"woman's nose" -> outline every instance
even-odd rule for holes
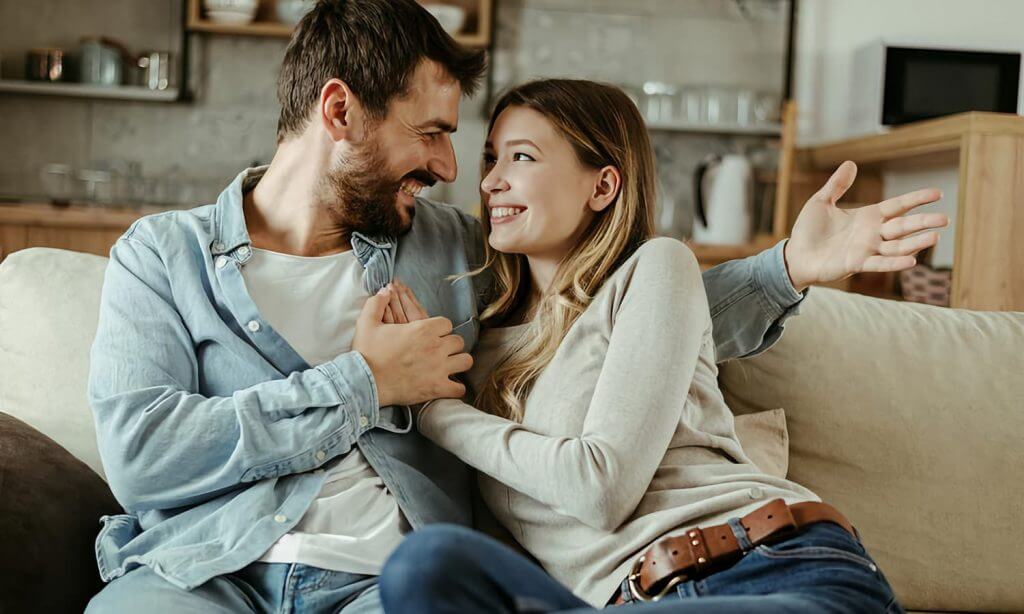
[[[481,183],[481,190],[486,193],[493,194],[507,190],[509,186],[499,169],[498,165],[494,165],[485,175]]]

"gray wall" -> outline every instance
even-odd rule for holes
[[[277,111],[275,76],[286,42],[280,39],[189,34],[192,101],[185,103],[150,103],[0,94],[0,197],[41,194],[40,168],[47,163],[67,163],[80,168],[115,158],[140,161],[144,176],[164,182],[151,184],[151,197],[186,204],[209,202],[236,173],[254,160],[267,161],[273,154]],[[779,92],[783,75],[784,3],[768,0],[738,3],[734,0],[497,0],[497,29],[492,66],[492,96],[507,85],[537,76],[575,76],[635,85],[651,79],[681,83],[741,84]],[[72,0],[0,0],[0,49],[3,77],[20,77],[25,49],[45,45],[74,46],[82,34],[106,34],[123,41],[133,51],[149,48],[179,50],[181,0],[109,0],[89,3]],[[682,213],[673,224],[683,234],[689,226],[690,175],[697,162],[710,151],[723,152],[764,143],[760,139],[654,133],[664,193]],[[478,167],[488,101],[485,94],[464,103],[455,143],[461,171],[456,184],[436,187],[431,195],[473,210],[477,204]],[[169,192],[159,189],[166,185],[178,186]]]

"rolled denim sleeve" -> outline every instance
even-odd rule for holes
[[[713,321],[713,331],[716,348],[716,360],[720,362],[757,355],[769,349],[781,336],[787,319],[799,313],[800,305],[809,290],[799,294],[793,287],[786,269],[783,251],[787,240],[783,240],[772,248],[754,256],[721,264],[704,272],[703,277]]]
[[[112,491],[125,508],[131,511],[174,508],[203,502],[249,481],[308,471],[351,449],[358,437],[381,421],[373,375],[360,353],[348,352],[327,363],[218,397],[199,395],[198,362],[191,336],[175,306],[166,270],[157,253],[145,243],[125,235],[113,246],[104,282],[97,333],[92,347],[88,394],[96,425],[99,448]]]

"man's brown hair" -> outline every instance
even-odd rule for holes
[[[424,59],[436,61],[459,83],[464,95],[472,97],[486,68],[485,51],[466,49],[454,41],[428,12],[414,0],[319,0],[312,10],[299,22],[287,48],[278,79],[278,96],[281,106],[277,134],[278,143],[303,131],[322,88],[330,78],[342,79],[359,99],[372,120],[383,119],[392,100],[408,93],[409,78]]]

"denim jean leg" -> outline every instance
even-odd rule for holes
[[[380,579],[381,600],[388,614],[471,613],[475,612],[519,614],[537,612],[549,612],[585,607],[586,603],[552,578],[536,564],[494,539],[466,528],[452,525],[431,525],[408,536],[386,563]]]

